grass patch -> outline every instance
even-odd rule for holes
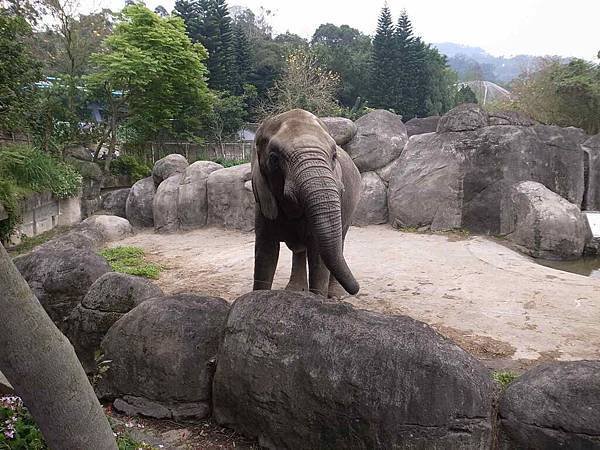
[[[494,371],[492,374],[492,379],[501,385],[503,389],[513,382],[518,376],[517,374],[511,371]]]
[[[61,227],[56,227],[50,230],[33,237],[23,236],[20,243],[7,249],[9,254],[14,257],[29,252],[36,247],[43,244],[52,239],[64,233],[71,228],[63,226]]]
[[[157,280],[162,269],[160,266],[149,262],[144,259],[145,254],[142,248],[130,246],[120,246],[112,248],[105,248],[99,254],[104,257],[110,265],[113,271]]]

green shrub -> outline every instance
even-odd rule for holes
[[[70,197],[78,194],[82,183],[82,177],[73,167],[47,154],[26,145],[11,145],[4,147],[0,147],[0,202],[4,207],[9,216],[7,220],[0,222],[0,241],[6,241],[20,222],[19,201],[29,193],[49,191],[58,198]]]
[[[154,279],[158,278],[162,268],[155,264],[147,262],[144,258],[144,250],[138,247],[124,246],[103,249],[100,253],[107,261],[110,265],[113,271]]]
[[[135,182],[149,176],[151,173],[151,168],[147,165],[135,157],[130,155],[124,155],[112,160],[110,169],[112,174],[117,175],[129,175],[134,183]]]
[[[221,165],[226,168],[235,166],[243,164],[249,162],[248,160],[240,159],[233,159],[217,158],[213,161]]]
[[[504,389],[517,378],[519,378],[517,374],[511,371],[493,371],[492,376],[493,380],[500,384]]]

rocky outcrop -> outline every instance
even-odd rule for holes
[[[326,125],[330,135],[333,137],[337,145],[343,146],[353,139],[357,132],[357,125],[349,119],[341,117],[323,117],[321,119]]]
[[[179,229],[178,204],[178,195],[179,185],[183,177],[183,173],[177,173],[162,182],[158,187],[155,195],[153,199],[153,211],[154,219],[153,219],[155,231],[163,233],[174,232]]]
[[[436,131],[439,133],[448,132],[454,132],[473,131],[488,125],[488,116],[485,110],[476,104],[464,103],[454,108],[440,118]]]
[[[528,126],[532,126],[538,124],[535,120],[519,112],[515,111],[497,111],[488,113],[488,119],[489,125],[505,125]]]
[[[100,241],[97,243],[104,243],[123,239],[129,236],[133,235],[133,228],[128,220],[121,217],[110,215],[94,215],[80,223],[75,229],[76,232],[81,232],[85,235],[99,237]]]
[[[37,248],[28,254],[15,258],[14,263],[52,320],[64,331],[65,320],[76,306],[81,302],[92,284],[101,276],[110,271],[110,267],[104,258],[95,253],[93,249],[93,241],[82,233],[72,233],[68,236],[49,242]]]
[[[100,343],[111,326],[125,314],[145,300],[163,296],[162,290],[146,279],[139,277],[113,272],[109,272],[97,279],[92,285],[82,301],[72,312],[67,321],[66,334],[70,340],[84,369],[89,373],[96,369],[95,353],[100,347]]]
[[[147,177],[135,183],[132,187],[126,202],[126,217],[134,227],[152,227],[154,224],[153,205],[153,201],[156,189],[153,178]]]
[[[224,167],[211,161],[197,161],[190,165],[186,170],[183,177],[180,182],[177,200],[178,214],[180,226],[183,230],[204,227],[207,222],[208,208],[207,185],[208,176],[213,172]]]
[[[388,223],[387,194],[387,187],[380,177],[374,172],[366,172],[361,175],[362,179],[361,192],[360,199],[353,216],[353,224],[360,226]]]
[[[503,437],[502,448],[507,449],[521,448],[542,449],[569,448],[574,449],[600,449],[600,408],[598,404],[600,397],[600,361],[573,361],[544,363],[527,372],[508,386],[500,401],[499,414]]]
[[[252,191],[250,163],[213,171],[208,177],[207,183],[208,201],[208,224],[222,227],[250,231],[254,229],[254,196]]]
[[[152,177],[154,181],[155,187],[158,187],[161,183],[174,175],[183,173],[189,164],[185,157],[179,154],[170,154],[155,163],[152,172]]]
[[[104,179],[104,175],[100,165],[92,161],[91,153],[85,150],[85,147],[73,147],[66,151],[65,161],[76,168],[82,176],[81,213],[84,218],[88,217],[101,208],[101,191]]]
[[[374,171],[385,166],[397,158],[401,153],[408,139],[406,128],[402,121],[400,116],[385,110],[375,110],[363,116],[356,121],[357,135],[344,147],[353,160],[360,172]]]
[[[408,137],[415,135],[428,133],[436,131],[441,116],[428,116],[430,117],[418,118],[414,118],[407,121],[405,125],[406,127]]]
[[[583,152],[573,133],[560,127],[543,125],[525,126],[505,125],[485,126],[486,115],[477,108],[461,105],[448,113],[449,118],[440,120],[437,133],[412,136],[395,166],[389,182],[388,201],[391,222],[401,226],[419,227],[426,226],[439,230],[463,227],[472,231],[496,234],[500,233],[502,201],[510,187],[517,182],[530,180],[539,182],[572,203],[580,205],[583,198]]]
[[[583,201],[583,209],[593,211],[600,211],[600,133],[589,138],[583,143],[584,157],[584,167],[585,193]]]
[[[259,439],[260,445],[269,448],[459,448],[472,449],[489,448],[491,441],[490,423],[492,383],[488,371],[467,353],[423,323],[404,316],[391,316],[355,309],[349,304],[331,301],[311,294],[285,291],[254,291],[236,300],[228,317],[224,338],[218,356],[213,388],[214,416],[218,423]]]
[[[146,300],[125,315],[112,326],[102,342],[102,348],[106,359],[112,362],[98,385],[98,393],[102,398],[115,400],[114,407],[129,415],[138,414],[159,418],[172,418],[177,420],[187,418],[205,418],[210,411],[211,387],[215,358],[229,309],[228,303],[223,299],[190,294],[179,294],[170,297]]]
[[[130,188],[122,188],[104,192],[102,195],[102,210],[108,214],[110,214],[124,218],[126,218],[126,203],[130,192]]]
[[[502,213],[501,234],[518,247],[519,250],[534,257],[549,259],[575,259],[582,256],[586,242],[590,234],[589,226],[587,220],[578,207],[548,189],[542,184],[530,181],[516,183],[511,187],[503,204]]]

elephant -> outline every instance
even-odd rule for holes
[[[361,176],[350,156],[338,146],[328,132],[325,124],[313,114],[301,109],[294,109],[266,119],[257,131],[251,160],[252,188],[256,200],[255,213],[255,245],[254,290],[270,290],[278,261],[280,245],[283,241],[293,253],[291,277],[286,289],[293,290],[308,290],[322,296],[337,297],[343,294],[342,288],[352,296],[359,291],[359,285],[349,268],[343,255],[344,241],[360,196]],[[308,263],[308,284],[307,279],[307,259]]]

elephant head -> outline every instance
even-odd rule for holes
[[[258,130],[255,140],[255,149],[252,159],[252,183],[255,196],[262,214],[267,219],[299,220],[304,218],[308,228],[307,232],[317,244],[321,258],[328,269],[347,292],[354,295],[360,288],[343,257],[342,195],[344,190],[341,165],[337,158],[337,147],[335,141],[329,134],[325,125],[315,115],[303,110],[295,109],[267,119]]]

